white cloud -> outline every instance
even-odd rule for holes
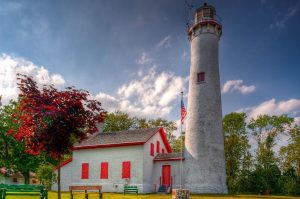
[[[136,63],[141,64],[139,65],[150,64],[152,62],[152,58],[150,58],[148,54],[145,52],[143,52],[140,57],[136,60]]]
[[[300,6],[300,1],[298,1],[298,3],[292,7],[290,7],[288,11],[287,11],[285,15],[281,16],[280,17],[280,18],[270,25],[270,27],[271,29],[276,28],[281,28],[285,27],[285,25],[289,19],[290,20],[298,11]]]
[[[169,35],[167,36],[160,41],[160,42],[156,44],[156,48],[158,49],[162,48],[166,48],[170,47],[171,43],[170,44],[171,36]]]
[[[106,111],[113,112],[120,109],[119,103],[120,103],[116,98],[107,94],[100,92],[95,96],[95,99],[101,102],[103,107],[104,107]]]
[[[257,88],[253,85],[248,85],[250,86],[244,85],[243,84],[243,80],[230,80],[226,82],[225,82],[222,88],[222,93],[227,93],[237,91],[243,94],[248,94],[254,92],[256,89]]]
[[[248,113],[248,118],[255,118],[259,115],[265,114],[272,115],[276,115],[287,114],[291,116],[296,118],[296,121],[299,125],[300,119],[299,120],[300,108],[300,99],[288,99],[290,100],[276,102],[275,98],[267,101],[265,101],[258,105],[251,107],[243,108],[237,111],[240,112],[244,112]]]
[[[143,72],[144,76],[137,76],[137,78],[133,80],[128,83],[122,85],[118,90],[116,97],[111,96],[103,93],[99,93],[96,97],[99,101],[103,103],[104,108],[109,111],[119,110],[127,112],[132,115],[145,117],[149,118],[158,117],[164,117],[170,113],[172,109],[172,103],[180,97],[180,92],[185,89],[185,83],[187,82],[187,78],[180,77],[170,72],[163,71],[162,73],[157,73],[154,66],[147,71]]]
[[[0,56],[0,95],[2,95],[2,101],[4,105],[11,99],[16,99],[19,91],[18,92],[16,74],[20,73],[25,75],[32,76],[37,82],[37,83],[41,85],[46,84],[52,84],[55,86],[60,86],[66,83],[63,77],[59,74],[49,74],[48,70],[42,66],[40,67],[35,65],[31,62],[23,58],[19,58],[10,56],[5,54]]]

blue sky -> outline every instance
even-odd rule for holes
[[[158,116],[177,121],[179,117],[180,91],[182,90],[187,94],[190,59],[190,48],[186,33],[186,24],[189,13],[184,0],[97,0],[58,0],[40,1],[28,0],[24,1],[0,0],[0,90],[4,103],[17,96],[15,73],[20,72],[34,76],[40,84],[51,83],[61,88],[71,84],[90,91],[95,98],[103,102],[104,108],[110,111],[117,109],[128,112],[133,115],[153,118]],[[221,76],[223,114],[235,111],[246,111],[251,118],[264,113],[273,114],[288,114],[294,117],[300,125],[300,37],[300,0],[255,0],[251,1],[237,0],[211,0],[207,2],[215,6],[223,24],[223,34],[220,41],[220,78]],[[205,1],[188,0],[196,8]]]

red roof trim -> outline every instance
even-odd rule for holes
[[[61,163],[60,165],[55,167],[54,170],[56,170],[60,167],[62,167],[66,165],[71,162],[72,162],[73,158],[72,157],[62,162]]]
[[[128,143],[107,144],[93,145],[81,146],[77,146],[73,147],[73,150],[86,149],[102,148],[116,147],[125,146],[143,145],[146,142],[132,142]]]
[[[168,153],[172,153],[172,150],[168,140],[165,132],[163,128],[160,128],[159,131],[160,134],[164,144]]]
[[[167,159],[154,159],[154,162],[161,161],[180,161],[181,159],[181,158],[169,158]],[[185,160],[185,158],[182,158],[183,159],[181,160]]]

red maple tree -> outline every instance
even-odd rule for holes
[[[96,123],[103,122],[106,115],[106,113],[101,107],[101,102],[94,100],[92,100],[88,91],[75,89],[74,87],[68,87],[64,90],[59,90],[50,85],[46,85],[40,89],[37,84],[32,78],[25,75],[18,74],[18,86],[20,90],[18,112],[14,116],[16,121],[20,123],[20,127],[14,135],[15,139],[25,141],[27,152],[33,154],[38,154],[42,151],[46,152],[60,163],[64,154],[70,153],[75,142],[79,141],[79,142],[86,138],[88,134],[91,134],[97,131]],[[58,167],[58,198],[60,198],[60,167]]]

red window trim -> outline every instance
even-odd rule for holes
[[[89,179],[89,163],[82,163],[82,170],[81,179]]]
[[[100,179],[108,179],[108,162],[101,162],[100,168],[101,166],[100,170],[101,168]]]
[[[130,161],[126,161],[122,162],[122,178],[131,178],[131,165]]]
[[[160,153],[160,142],[158,140],[156,143],[156,152],[159,153]]]
[[[154,144],[152,142],[150,145],[150,155],[153,156],[154,156]]]

